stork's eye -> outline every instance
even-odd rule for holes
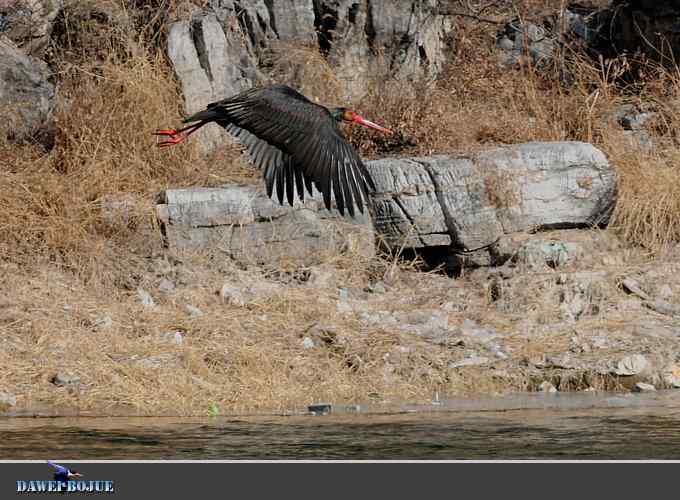
[[[344,121],[353,121],[355,116],[355,114],[354,112],[350,110],[345,110],[342,117]]]

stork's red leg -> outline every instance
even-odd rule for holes
[[[158,143],[158,147],[165,147],[177,144],[185,140],[190,135],[208,123],[208,121],[202,121],[178,130],[172,129],[167,129],[157,130],[154,135],[170,138]]]

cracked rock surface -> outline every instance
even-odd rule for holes
[[[443,155],[417,158],[389,158],[367,162],[367,166],[374,178],[378,189],[374,197],[374,218],[376,229],[389,245],[415,249],[444,246],[468,250],[489,246],[486,250],[478,252],[477,259],[489,259],[504,236],[518,232],[542,229],[580,227],[605,223],[608,219],[615,200],[615,172],[602,152],[589,144],[578,142],[536,142],[491,149],[468,155],[454,156]]]
[[[284,256],[295,256],[305,262],[319,251],[343,251],[349,245],[359,244],[363,253],[373,253],[374,229],[383,241],[394,248],[427,249],[443,249],[444,255],[451,249],[471,250],[486,247],[467,256],[480,265],[497,264],[519,250],[510,246],[508,235],[540,229],[573,228],[596,225],[607,220],[615,200],[615,172],[601,152],[589,144],[577,142],[556,142],[552,143],[531,143],[491,149],[464,156],[437,156],[413,158],[388,158],[365,162],[378,188],[372,199],[372,213],[361,215],[354,219],[340,217],[336,211],[326,211],[318,195],[292,207],[282,206],[266,197],[261,187],[227,186],[220,188],[173,189],[163,192],[157,211],[169,245],[177,248],[218,246],[238,260],[246,258],[264,262]],[[557,255],[557,260],[571,258],[566,248]]]
[[[219,188],[170,189],[162,193],[160,203],[157,207],[157,214],[168,244],[171,248],[180,249],[212,248],[220,250],[235,260],[244,264],[264,263],[271,264],[284,260],[305,264],[312,264],[329,255],[351,250],[368,257],[374,255],[373,239],[374,235],[368,215],[357,214],[356,219],[342,218],[334,209],[331,213],[325,209],[320,197],[302,202],[296,201],[295,207],[283,206],[268,198],[262,190],[251,186],[230,185]]]
[[[187,114],[195,113],[210,103],[235,94],[265,80],[260,69],[273,49],[287,42],[318,47],[331,65],[340,84],[343,99],[349,101],[361,98],[367,91],[369,81],[378,69],[386,67],[390,77],[398,79],[433,78],[440,74],[447,59],[453,23],[452,18],[439,14],[437,1],[369,0],[278,0],[274,2],[262,0],[210,0],[203,9],[196,10],[191,19],[173,22],[168,29],[168,55],[182,88]],[[206,150],[211,150],[229,141],[227,134],[218,127],[208,127],[196,133]]]

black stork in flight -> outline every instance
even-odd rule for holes
[[[208,123],[215,122],[223,127],[246,147],[252,160],[263,173],[268,196],[272,196],[275,184],[280,204],[284,204],[284,192],[289,204],[293,205],[295,192],[304,201],[304,187],[312,195],[312,184],[322,193],[325,206],[330,209],[332,192],[338,210],[343,216],[346,207],[350,215],[354,216],[354,204],[362,214],[364,205],[368,200],[368,193],[375,190],[373,179],[355,150],[347,141],[338,126],[340,122],[354,123],[386,133],[391,131],[364,118],[352,110],[345,108],[328,109],[311,101],[295,90],[285,85],[272,85],[251,89],[229,98],[208,105],[206,109],[185,119],[183,123],[192,123],[178,130],[158,130],[155,134],[169,138],[159,143],[160,147],[175,145]]]

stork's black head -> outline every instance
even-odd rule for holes
[[[335,120],[339,122],[344,121],[349,122],[353,121],[352,118],[353,111],[347,108],[343,107],[339,107],[333,109],[330,111],[331,115]]]
[[[364,118],[354,111],[350,109],[342,107],[338,107],[330,111],[331,116],[338,122],[345,121],[343,122],[354,123],[386,133],[391,134],[391,131]]]

